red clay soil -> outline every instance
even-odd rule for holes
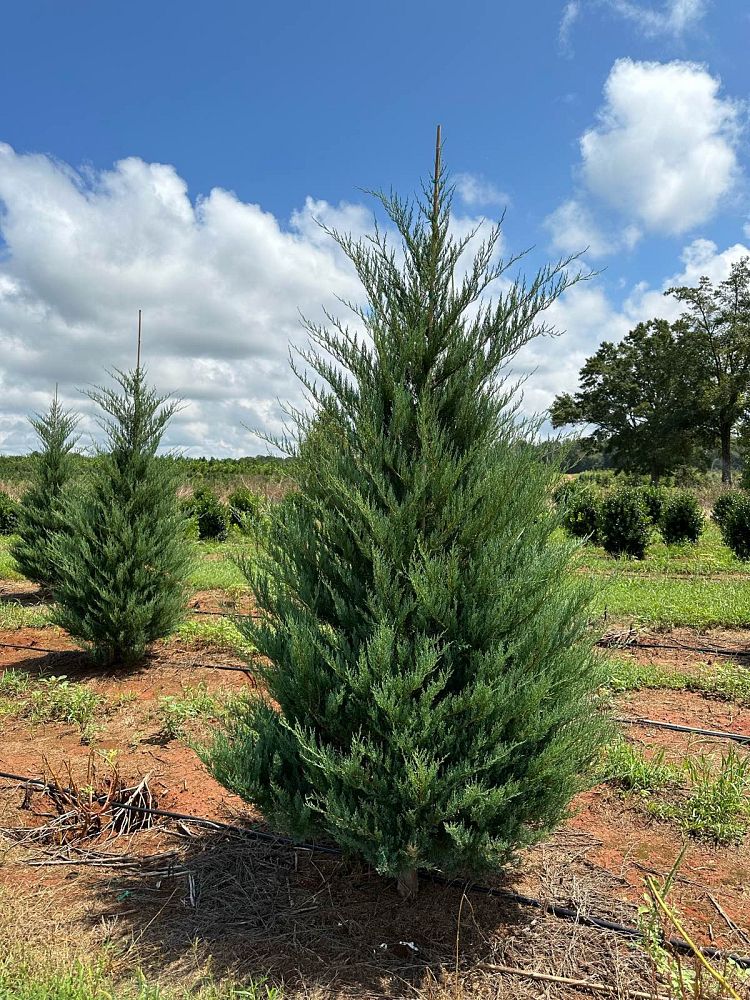
[[[94,750],[117,750],[117,765],[128,782],[149,773],[151,787],[163,808],[218,819],[235,818],[256,821],[260,818],[218,784],[187,745],[164,737],[158,714],[160,697],[180,694],[185,685],[203,684],[209,692],[254,690],[245,674],[219,671],[192,665],[211,656],[211,651],[174,643],[161,647],[142,667],[125,672],[94,671],[83,653],[73,651],[69,640],[53,629],[23,629],[0,633],[0,641],[55,649],[52,654],[0,647],[0,667],[73,677],[106,699],[110,707],[100,721],[103,728],[94,745]],[[509,878],[490,880],[521,892],[633,923],[647,873],[667,874],[679,852],[684,838],[675,825],[650,818],[636,796],[625,796],[609,786],[600,786],[576,798],[572,818],[554,837],[524,854],[522,866]],[[750,936],[750,837],[741,845],[728,848],[691,840],[671,898],[686,916],[688,926],[703,942],[750,953],[750,945],[733,931],[721,911]],[[60,773],[69,764],[77,776],[83,776],[91,749],[83,744],[77,726],[64,724],[32,724],[27,719],[0,716],[0,771],[39,776],[48,768]],[[629,693],[618,700],[616,712],[739,732],[750,732],[750,711],[690,693],[652,690]],[[670,746],[676,755],[697,747],[676,734],[627,727],[625,735],[649,746]],[[22,792],[4,783],[0,796],[0,822],[5,826],[28,823],[28,813],[21,812]],[[0,868],[0,883],[19,891],[29,871],[19,864]],[[133,835],[127,847],[135,853],[152,853],[154,833]],[[226,653],[214,658],[227,663]],[[735,642],[748,642],[734,633]]]

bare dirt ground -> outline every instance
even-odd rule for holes
[[[448,886],[423,883],[417,902],[402,903],[389,883],[327,854],[250,840],[242,835],[164,820],[154,827],[104,842],[28,844],[17,833],[0,840],[0,934],[42,935],[85,951],[105,943],[122,959],[171,978],[200,980],[208,968],[217,976],[267,975],[294,996],[408,996],[591,997],[590,990],[517,978],[498,971],[498,966],[514,966],[617,986],[650,990],[653,981],[642,953],[616,936],[570,923],[502,897],[482,896],[458,881]],[[92,752],[104,775],[110,750],[126,785],[146,776],[160,808],[262,829],[261,817],[216,783],[184,738],[168,738],[159,716],[160,699],[196,686],[218,696],[254,692],[253,679],[243,673],[210,669],[205,663],[243,664],[220,651],[176,641],[159,646],[142,666],[129,671],[100,672],[58,631],[48,628],[0,632],[0,651],[0,672],[10,668],[35,676],[66,675],[101,696],[104,706],[93,746],[83,743],[80,727],[66,723],[35,723],[12,715],[0,718],[0,771],[35,776],[54,774],[84,780]],[[570,819],[555,835],[524,854],[518,867],[484,883],[631,925],[637,922],[646,874],[666,875],[685,841],[674,824],[651,818],[638,798],[601,784],[575,798]],[[699,942],[750,955],[750,843],[726,848],[691,839],[670,897]],[[690,692],[643,690],[620,695],[615,713],[750,734],[750,710]],[[0,780],[0,826],[8,830],[41,826],[53,806],[41,792],[28,797],[18,783]],[[713,747],[717,742],[643,727],[626,727],[627,738],[648,748],[664,747],[674,757]],[[654,642],[737,649],[738,658],[750,650],[750,633],[718,631],[706,635],[683,630],[655,635]],[[710,658],[685,651],[633,648],[623,653],[655,666],[705,666]],[[218,611],[222,598],[208,592],[197,597],[201,609]],[[186,735],[206,735],[203,722]]]

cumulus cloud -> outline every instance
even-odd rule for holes
[[[740,175],[736,150],[740,132],[738,104],[720,95],[720,81],[699,65],[677,61],[664,64],[620,59],[614,65],[605,86],[605,102],[596,125],[584,133],[580,141],[583,179],[590,192],[653,232],[679,235],[714,216],[722,199],[730,193]]]
[[[684,308],[675,298],[664,294],[669,287],[686,285],[695,286],[704,275],[716,283],[728,277],[732,264],[750,255],[750,247],[740,242],[721,250],[713,241],[696,238],[682,249],[679,267],[655,287],[643,282],[628,290],[623,299],[616,302],[597,279],[576,284],[551,306],[545,317],[558,329],[565,331],[564,336],[532,342],[519,353],[514,369],[526,375],[524,409],[528,412],[547,412],[555,396],[563,392],[574,392],[578,384],[578,374],[586,358],[592,355],[604,339],[617,342],[639,323],[654,318],[677,320]]]
[[[133,366],[137,309],[144,309],[144,358],[159,389],[175,391],[187,404],[170,429],[168,444],[191,454],[242,455],[266,448],[246,427],[277,434],[283,427],[284,415],[279,399],[299,406],[302,393],[288,365],[289,345],[307,342],[299,313],[320,321],[324,309],[339,315],[345,311],[339,299],[360,303],[363,291],[350,264],[322,227],[360,235],[372,229],[372,206],[308,199],[285,226],[258,205],[244,202],[231,192],[217,188],[193,201],[175,167],[129,158],[104,171],[77,171],[46,156],[20,154],[0,143],[0,451],[25,452],[36,440],[25,419],[29,411],[45,409],[56,382],[66,403],[84,411],[84,430],[95,430],[87,402],[75,389],[103,381],[105,368]],[[454,234],[466,234],[482,221],[481,214],[458,215],[451,221]]]
[[[646,283],[638,283],[623,303],[623,313],[633,325],[638,322],[657,317],[673,321],[681,315],[684,307],[674,298],[663,294],[669,287],[697,285],[701,277],[706,276],[715,284],[729,277],[731,266],[743,258],[750,256],[750,248],[740,242],[720,251],[716,243],[707,239],[699,238],[684,247],[680,257],[682,268],[664,280],[658,288],[652,288]]]
[[[596,221],[590,208],[581,200],[573,198],[562,203],[543,223],[550,234],[552,247],[562,254],[578,253],[586,249],[592,257],[601,257],[624,250],[631,250],[640,238],[640,230],[633,224],[617,230],[605,232]]]
[[[451,178],[458,196],[465,205],[470,208],[497,206],[504,206],[508,204],[509,197],[492,183],[481,177],[470,173],[458,173]]]
[[[80,173],[41,155],[20,155],[4,144],[0,149],[0,231],[5,245],[0,264],[0,380],[4,417],[0,427],[0,448],[23,451],[33,440],[21,415],[44,406],[57,381],[67,400],[87,408],[75,395],[75,387],[101,381],[105,366],[129,367],[133,364],[135,317],[140,306],[144,313],[144,351],[151,374],[161,388],[175,390],[189,402],[171,430],[170,444],[195,453],[242,454],[262,448],[242,424],[273,432],[280,429],[283,416],[277,398],[298,401],[299,391],[288,367],[288,343],[304,341],[299,311],[319,318],[322,308],[339,309],[336,294],[355,301],[362,293],[351,268],[311,219],[314,213],[335,224],[361,224],[365,209],[309,201],[285,230],[272,215],[220,188],[192,203],[184,181],[171,166],[126,158],[109,171]]]

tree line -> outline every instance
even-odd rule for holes
[[[681,466],[704,464],[708,451],[720,451],[723,483],[732,485],[732,443],[750,437],[750,258],[746,257],[732,265],[729,276],[718,284],[703,276],[696,287],[673,287],[664,292],[684,305],[683,312],[674,323],[658,317],[639,324],[618,344],[605,340],[580,370],[578,391],[557,395],[550,410],[553,428],[582,424],[593,429],[586,439],[592,447],[604,450],[617,469],[648,474],[655,483]]]

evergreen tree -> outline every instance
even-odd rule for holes
[[[46,414],[38,414],[30,420],[40,440],[41,450],[36,459],[32,483],[23,496],[19,507],[17,525],[18,538],[11,550],[21,574],[48,590],[55,580],[56,570],[51,551],[51,541],[61,529],[64,492],[73,475],[73,452],[77,439],[74,434],[78,418],[61,406],[56,393]]]
[[[131,663],[142,656],[149,642],[171,633],[185,615],[191,552],[176,494],[176,483],[170,464],[156,460],[156,453],[166,426],[178,405],[148,386],[141,366],[128,373],[114,373],[122,392],[102,387],[88,394],[104,413],[100,421],[110,448],[102,453],[85,491],[65,505],[65,529],[53,542],[53,557],[58,564],[54,593],[57,603],[54,621],[88,645],[101,663]]]
[[[380,230],[363,242],[331,232],[356,269],[370,301],[356,313],[368,336],[358,336],[338,320],[329,328],[309,325],[314,345],[302,355],[312,375],[297,371],[317,405],[313,416],[296,413],[295,502],[281,505],[265,531],[261,555],[245,568],[260,611],[259,620],[242,625],[269,665],[264,671],[268,697],[242,705],[206,755],[218,780],[261,807],[269,821],[299,837],[326,835],[397,881],[403,894],[415,891],[417,869],[497,866],[560,822],[601,742],[603,727],[590,698],[598,676],[585,630],[588,590],[567,570],[571,548],[549,540],[559,520],[548,502],[556,472],[536,459],[528,428],[519,421],[505,367],[521,346],[547,329],[537,317],[573,280],[564,263],[543,269],[532,282],[495,283],[515,261],[497,261],[500,227],[494,227],[466,269],[461,258],[471,239],[449,235],[450,191],[437,162],[433,185],[416,205],[385,195],[377,195],[401,238],[403,262]]]

